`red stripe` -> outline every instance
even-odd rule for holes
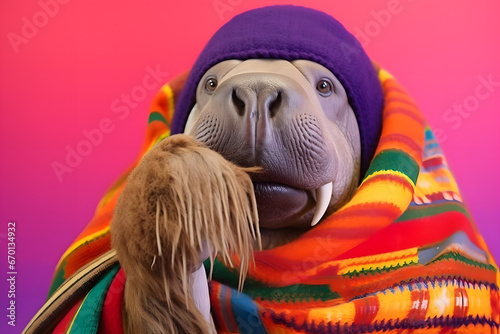
[[[454,290],[454,315],[452,315],[456,318],[463,318],[467,317],[468,313],[469,305],[469,301],[467,291],[462,287],[456,287]]]
[[[464,231],[472,242],[481,248],[476,235],[471,226],[467,218],[463,213],[455,211],[445,212],[429,217],[415,219],[389,225],[388,227],[378,232],[365,242],[355,247],[338,257],[337,260],[385,253],[386,253],[434,243],[441,241],[459,230]]]
[[[385,120],[390,116],[396,114],[401,114],[407,116],[411,118],[424,127],[425,123],[425,119],[424,119],[418,114],[417,114],[409,109],[403,107],[397,106],[399,107],[391,107],[383,111],[383,120]]]
[[[497,321],[497,323],[499,322],[500,318],[500,294],[498,288],[497,290],[491,289],[490,292],[490,298],[491,310],[492,310],[491,314],[491,318]]]
[[[119,270],[119,271],[112,282],[109,288],[105,299],[101,318],[98,331],[99,334],[124,334],[123,326],[122,309],[125,284],[125,274],[123,268]]]
[[[425,320],[427,312],[429,305],[429,293],[427,289],[418,290],[417,284],[413,284],[414,289],[411,293],[411,301],[412,305],[407,317],[410,321],[421,321]]]
[[[396,80],[392,79],[388,79],[384,81],[383,86],[386,95],[394,91],[399,92],[405,95],[410,95],[404,89]]]
[[[235,320],[232,308],[231,297],[232,293],[232,289],[229,288],[225,286],[222,286],[221,289],[225,289],[225,307],[228,317],[228,322],[229,320],[228,326],[231,332],[235,332],[238,328],[237,324]]]
[[[391,102],[400,101],[404,103],[408,104],[409,108],[403,108],[401,107],[384,110],[384,119],[386,114],[387,113],[394,113],[393,109],[398,110],[398,112],[406,113],[409,116],[415,119],[418,123],[424,124],[425,120],[422,114],[418,111],[418,107],[414,101],[409,95],[401,86],[398,82],[392,79],[389,79],[384,82],[383,86],[385,91],[384,98],[384,102],[387,107]],[[390,96],[397,92],[402,95],[396,96]]]
[[[380,146],[388,142],[394,141],[406,144],[413,151],[418,155],[421,156],[423,155],[423,148],[418,144],[411,138],[408,136],[401,134],[387,134],[389,135],[382,136],[379,142],[379,146]]]
[[[211,281],[209,284],[210,292],[210,297],[212,312],[213,317],[215,325],[218,330],[222,332],[227,332],[229,331],[223,318],[222,313],[222,309],[221,302],[220,298],[221,284],[215,281]]]
[[[83,299],[82,299],[76,303],[68,312],[64,317],[57,325],[53,332],[51,333],[56,334],[65,334],[78,309],[83,301]]]
[[[427,168],[430,167],[434,167],[439,166],[444,164],[444,160],[441,156],[437,156],[423,161],[423,167]]]
[[[398,92],[394,90],[386,93],[384,101],[386,106],[392,102],[401,102],[410,105],[413,109],[418,109],[418,107],[412,98],[408,95],[404,93]]]
[[[353,321],[355,325],[367,325],[372,324],[378,312],[380,307],[380,303],[378,297],[374,296],[371,296],[360,299],[357,299],[353,301],[355,308],[355,316]]]

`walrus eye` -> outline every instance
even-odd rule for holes
[[[321,95],[326,97],[327,96],[331,95],[331,94],[333,90],[333,85],[329,80],[325,79],[321,79],[317,84],[316,88]]]
[[[218,83],[216,78],[214,77],[210,77],[206,79],[205,86],[205,90],[210,94],[214,92],[217,87]]]

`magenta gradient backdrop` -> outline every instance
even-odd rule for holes
[[[141,96],[126,116],[114,113],[112,105],[122,106],[121,95],[139,91],[147,72],[146,67],[159,67],[167,81],[189,68],[205,43],[218,28],[235,14],[271,3],[282,4],[286,1],[238,0],[177,1],[170,4],[162,0],[148,1],[61,1],[59,8],[48,6],[51,16],[41,13],[45,4],[56,0],[1,2],[0,7],[0,250],[0,309],[0,333],[20,332],[44,301],[53,270],[60,256],[91,218],[98,200],[112,183],[136,157],[145,130],[148,107],[156,89],[147,90],[147,96]],[[482,82],[480,77],[500,84],[500,19],[500,3],[496,1],[442,1],[381,0],[358,2],[350,6],[348,1],[287,1],[323,10],[336,17],[352,32],[365,31],[364,43],[369,56],[397,77],[414,98],[432,126],[440,129],[443,149],[480,231],[498,260],[500,256],[498,225],[500,213],[498,167],[500,163],[500,85],[476,89]],[[68,146],[74,149],[85,139],[83,131],[98,128],[102,119],[110,119],[112,129],[72,171],[64,174],[60,183],[52,168],[53,161],[64,163]],[[6,243],[7,224],[10,219],[17,222],[16,328],[7,326]],[[448,109],[465,102],[472,111],[461,115]],[[33,21],[40,26],[34,31],[22,27]],[[393,11],[390,17],[381,15],[389,9]],[[474,99],[477,93],[483,100]]]

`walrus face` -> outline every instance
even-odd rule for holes
[[[261,229],[295,228],[304,229],[318,222],[324,213],[336,210],[350,198],[359,181],[360,159],[361,154],[359,130],[354,112],[349,105],[345,90],[331,71],[316,63],[304,60],[294,61],[252,59],[244,61],[229,60],[218,63],[206,72],[197,86],[196,103],[188,119],[185,131],[232,162],[243,167],[260,166],[264,172],[252,175],[257,203]]]

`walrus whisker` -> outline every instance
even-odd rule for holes
[[[209,248],[210,256],[209,254],[210,264],[210,268],[208,278],[209,281],[212,280],[213,270],[215,258],[215,251],[210,244]]]
[[[157,258],[156,254],[154,257],[153,255],[153,260],[151,266],[150,267],[152,271],[154,266],[154,265],[156,261],[156,256]]]
[[[163,283],[165,294],[165,299],[170,312],[172,311],[172,302],[170,294],[170,290],[168,288],[167,280],[165,271],[165,267],[163,264],[162,269],[162,275]]]
[[[188,301],[189,297],[188,292],[188,278],[186,262],[186,258],[184,257],[182,257],[182,266],[183,272],[182,279],[183,291],[185,299],[185,304],[187,309],[189,310],[189,305]]]
[[[158,197],[157,201],[156,210],[156,236],[158,251],[158,255],[160,256],[162,255],[161,242],[159,232],[159,225],[160,207],[160,201]]]

